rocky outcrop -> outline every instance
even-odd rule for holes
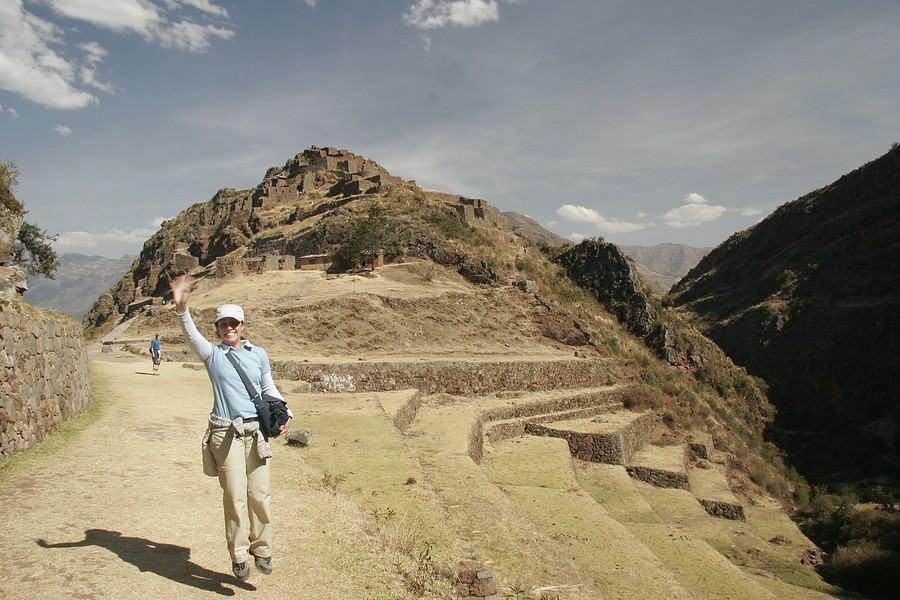
[[[12,248],[18,236],[18,233],[23,221],[24,215],[24,211],[22,206],[7,188],[0,191],[0,266],[4,265],[8,262]]]
[[[8,265],[12,249],[17,239],[19,230],[22,224],[24,216],[24,209],[8,189],[4,188],[0,192],[0,297],[19,299],[27,288],[27,280],[23,271],[18,267]]]
[[[27,279],[25,274],[18,266],[0,266],[0,298],[18,299],[21,300],[24,292],[27,291]]]
[[[633,334],[639,337],[647,337],[651,332],[659,312],[652,306],[650,299],[652,294],[644,285],[634,266],[616,245],[597,240],[588,239],[558,255],[557,262],[565,268],[569,277],[580,286],[589,290]]]
[[[661,358],[665,359],[669,364],[695,370],[703,364],[705,355],[717,353],[710,346],[695,338],[701,337],[686,324],[665,313],[656,297],[643,280],[634,264],[618,246],[599,240],[587,240],[557,255],[556,261],[565,268],[570,278],[597,298],[623,325],[629,332],[638,337]]]

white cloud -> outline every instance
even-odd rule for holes
[[[227,11],[224,7],[218,6],[207,0],[178,0],[181,4],[193,7],[203,12],[214,15],[226,18],[229,16]],[[308,4],[310,0],[307,1]]]
[[[85,21],[97,26],[119,32],[132,31],[151,38],[151,32],[163,22],[163,18],[157,6],[149,2],[141,2],[137,0],[44,0],[58,16]]]
[[[17,119],[19,118],[19,115],[17,111],[13,108],[7,108],[8,111],[12,117],[12,118]]]
[[[615,219],[610,219],[605,217],[593,209],[588,208],[581,206],[568,204],[560,207],[556,212],[560,217],[572,221],[593,223],[599,232],[606,233],[620,233],[631,232],[641,230],[647,227],[645,223],[632,223]]]
[[[740,215],[747,217],[752,216],[756,216],[763,213],[761,210],[756,208],[748,207],[749,208],[744,208],[740,210]]]
[[[486,22],[499,20],[499,9],[496,0],[418,0],[403,16],[404,21],[409,25],[422,29],[436,29],[451,25],[463,27],[474,27],[479,26]]]
[[[596,210],[576,205],[566,204],[557,209],[556,213],[561,217],[573,221],[594,222],[603,218]]]
[[[104,92],[111,94],[117,93],[115,86],[109,83],[101,82],[97,77],[96,66],[107,56],[108,52],[99,44],[95,42],[90,42],[78,46],[87,54],[84,60],[85,65],[80,68],[79,75],[82,83]]]
[[[102,61],[109,53],[99,44],[95,42],[89,42],[80,45],[79,47],[84,50],[87,55],[85,62],[90,65],[94,65]]]
[[[115,243],[136,244],[141,245],[158,230],[162,222],[167,219],[159,217],[154,219],[146,226],[127,231],[115,228],[108,231],[99,233],[80,231],[73,231],[59,234],[57,239],[53,244],[55,249],[67,251],[95,248],[102,244]]]
[[[162,46],[168,48],[173,48],[197,52],[205,50],[211,46],[211,38],[216,37],[227,40],[234,36],[234,31],[229,29],[216,26],[211,24],[201,25],[186,20],[172,24],[157,32],[156,36]]]
[[[695,192],[687,193],[684,198],[687,203],[694,204],[704,204],[708,201],[705,197],[700,194]]]
[[[73,85],[76,69],[51,47],[60,44],[62,32],[57,26],[25,11],[19,0],[0,0],[0,88],[17,94],[36,103],[55,109],[79,109],[98,102],[97,98],[91,94],[77,89]]]
[[[57,15],[88,22],[98,27],[118,32],[132,32],[140,34],[148,41],[157,40],[163,47],[194,51],[203,51],[210,47],[212,38],[229,39],[234,36],[233,30],[210,24],[199,24],[187,19],[170,22],[165,12],[156,5],[148,1],[130,0],[45,0]],[[207,14],[222,17],[228,17],[227,10],[206,0],[168,0],[167,4],[170,9],[174,9],[181,5],[191,6]]]
[[[98,98],[89,92],[76,88],[78,84],[112,94],[117,92],[114,84],[101,81],[97,69],[108,52],[94,41],[78,46],[86,55],[79,61],[66,53],[64,35],[68,29],[26,11],[21,0],[0,0],[0,88],[52,109],[80,109],[98,102]],[[228,40],[234,36],[234,31],[226,26],[195,22],[187,19],[171,20],[162,5],[146,0],[40,0],[59,18],[76,20],[119,33],[136,33],[149,42],[154,41],[165,47],[201,53],[211,46],[214,39]],[[228,18],[227,10],[208,0],[161,0],[171,12],[186,6],[200,11],[200,17]]]
[[[61,125],[57,125],[52,128],[61,137],[65,137],[69,136],[72,132],[71,128]]]
[[[663,219],[666,224],[674,228],[695,227],[719,219],[727,210],[724,206],[710,205],[705,197],[698,193],[692,192],[684,196],[685,205],[672,209],[664,214]]]
[[[577,243],[581,242],[582,241],[588,237],[588,236],[578,233],[574,232],[568,235],[567,238]]]

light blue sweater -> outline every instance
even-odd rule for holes
[[[236,349],[223,343],[213,344],[204,338],[195,326],[188,309],[183,313],[177,313],[183,332],[188,343],[204,364],[213,387],[214,399],[211,415],[233,420],[239,417],[246,419],[256,417],[255,406],[239,374],[226,356],[227,351],[232,353],[254,386],[269,395],[283,399],[273,380],[268,356],[263,348],[252,345],[248,340],[242,340],[243,348]]]

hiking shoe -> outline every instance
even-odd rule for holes
[[[243,581],[249,578],[250,573],[250,569],[249,565],[247,561],[240,563],[232,563],[232,569],[234,574],[239,580]]]
[[[262,557],[254,556],[255,564],[258,570],[262,573],[267,575],[271,574],[273,570],[272,561],[272,557]]]

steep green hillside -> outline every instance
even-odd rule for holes
[[[769,383],[771,401],[779,409],[773,433],[813,481],[848,481],[870,479],[874,484],[897,485],[900,480],[900,385],[897,355],[900,333],[896,324],[900,297],[900,147],[823,188],[785,205],[754,227],[733,236],[704,258],[670,293],[673,304],[696,318],[695,323],[725,350],[732,359]]]

